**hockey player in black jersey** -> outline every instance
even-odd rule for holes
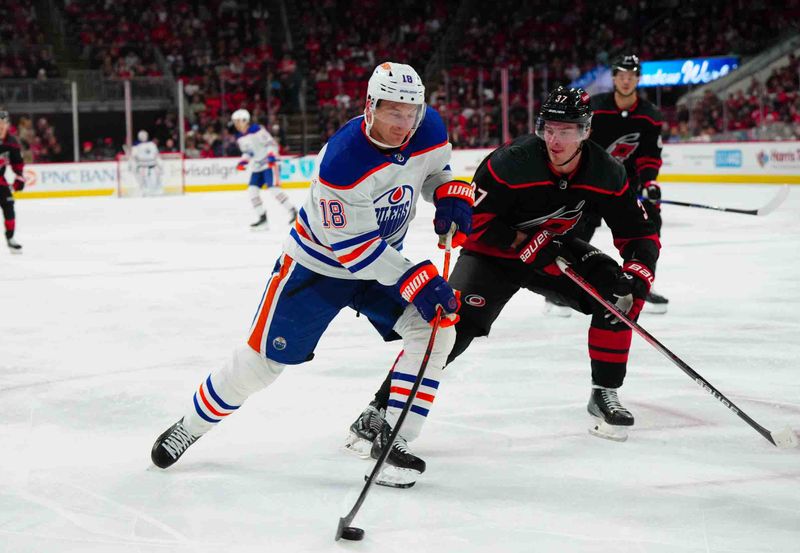
[[[581,89],[558,87],[549,95],[536,122],[536,135],[525,135],[494,151],[481,164],[474,175],[475,197],[472,229],[453,271],[449,284],[461,291],[462,303],[454,347],[448,357],[448,364],[464,352],[474,338],[488,335],[493,323],[511,297],[522,288],[559,301],[592,318],[587,339],[593,383],[587,410],[598,422],[589,432],[599,436],[621,441],[627,438],[625,427],[634,425],[633,415],[621,405],[617,391],[624,382],[632,331],[558,270],[554,261],[559,255],[569,261],[575,270],[632,318],[636,319],[653,281],[660,245],[655,224],[649,219],[628,180],[624,167],[594,142],[588,140],[592,118],[588,94]],[[623,265],[575,235],[579,224],[586,213],[598,213],[612,231]],[[347,446],[353,450],[358,442],[371,439],[389,395],[391,373],[372,403],[353,424]]]
[[[631,187],[641,197],[649,199],[644,204],[648,217],[653,221],[660,236],[662,222],[660,208],[657,201],[661,199],[661,190],[656,180],[662,163],[661,154],[662,150],[661,129],[663,117],[655,105],[638,95],[637,90],[640,73],[640,62],[636,55],[628,54],[617,57],[611,64],[614,88],[612,92],[595,95],[591,100],[593,111],[592,134],[591,138],[625,166]],[[645,311],[655,313],[666,313],[668,300],[651,290],[646,299]],[[584,219],[577,235],[585,241],[590,241],[601,219],[594,213]]]
[[[24,165],[20,150],[20,145],[16,138],[10,134],[10,119],[7,111],[0,110],[0,207],[2,211],[5,223],[5,235],[8,247],[11,253],[17,254],[22,252],[22,247],[14,238],[16,220],[13,191],[20,191],[24,188],[25,182],[23,176]],[[14,174],[13,182],[7,182],[5,177],[6,167],[10,167]]]

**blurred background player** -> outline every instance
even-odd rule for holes
[[[311,180],[310,192],[271,275],[246,343],[235,350],[232,361],[202,381],[184,416],[157,439],[150,454],[155,465],[165,469],[174,463],[197,439],[238,408],[248,396],[272,383],[287,366],[311,361],[318,342],[332,320],[347,306],[364,315],[386,341],[403,339],[403,351],[394,368],[395,384],[385,418],[366,457],[378,458],[387,446],[391,450],[375,483],[397,487],[410,487],[425,470],[425,462],[410,451],[407,442],[419,435],[438,388],[446,358],[454,343],[453,319],[446,318],[432,346],[425,376],[397,439],[389,445],[390,434],[405,404],[424,359],[438,305],[447,313],[456,313],[459,304],[455,293],[430,261],[412,262],[400,252],[420,196],[435,204],[434,231],[446,236],[454,223],[458,231],[453,239],[454,245],[470,231],[473,190],[467,183],[454,181],[449,165],[451,149],[444,123],[438,113],[425,103],[425,86],[412,66],[388,62],[377,66],[369,81],[364,115],[350,120],[321,148]]]
[[[150,140],[147,131],[141,129],[137,135],[138,142],[132,147],[131,151],[130,160],[131,168],[134,173],[142,194],[146,196],[159,195],[163,193],[162,179],[163,169],[158,148],[154,142]]]
[[[473,211],[472,227],[449,281],[465,298],[456,327],[456,341],[448,357],[448,364],[464,352],[476,337],[486,336],[508,301],[521,289],[544,295],[591,317],[588,338],[592,388],[587,408],[596,421],[590,432],[599,437],[620,441],[627,439],[626,428],[634,424],[634,416],[620,402],[617,390],[623,385],[633,332],[568,278],[553,262],[560,255],[602,294],[635,321],[654,278],[653,270],[660,248],[653,221],[646,219],[642,205],[629,185],[623,168],[602,148],[588,139],[593,118],[588,95],[583,89],[558,87],[548,96],[536,121],[536,135],[525,135],[491,153],[477,169],[474,178],[476,200]],[[354,444],[370,440],[390,399],[390,373],[370,406],[352,423],[346,447],[353,450]],[[598,213],[611,230],[624,265],[574,235],[583,216],[588,213]]]
[[[10,132],[10,119],[8,111],[0,110],[0,203],[5,223],[5,237],[11,253],[22,253],[22,247],[14,238],[16,221],[13,191],[23,191],[25,183],[23,175],[24,163],[21,155],[19,142]],[[6,172],[9,166],[14,175],[12,182],[6,181]]]
[[[630,53],[614,59],[611,66],[614,91],[592,97],[593,118],[591,138],[625,166],[631,188],[641,197],[648,199],[644,204],[648,217],[653,221],[660,237],[662,224],[660,208],[657,202],[661,199],[661,190],[656,180],[662,163],[662,142],[661,135],[663,116],[656,106],[646,99],[639,96],[637,90],[641,71],[639,57]],[[651,290],[646,299],[644,311],[652,313],[667,313],[668,299]],[[578,233],[584,241],[590,241],[601,219],[596,214],[589,214]]]
[[[298,211],[285,192],[278,188],[280,176],[279,159],[279,147],[277,141],[262,125],[250,122],[250,113],[245,109],[238,109],[232,115],[231,119],[237,132],[236,139],[243,156],[237,165],[237,170],[244,171],[250,164],[252,171],[247,192],[258,218],[250,227],[264,229],[268,228],[267,213],[260,196],[260,188],[265,187],[271,191],[275,198],[286,208],[290,215],[290,224],[296,220]]]

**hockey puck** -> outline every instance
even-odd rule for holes
[[[342,530],[341,538],[352,541],[361,541],[364,536],[364,530],[360,528],[349,526],[345,526]]]

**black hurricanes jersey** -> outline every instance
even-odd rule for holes
[[[0,139],[0,186],[9,184],[5,179],[6,167],[11,167],[14,173],[20,176],[23,174],[23,162],[18,141],[9,133],[7,133],[5,139]]]
[[[617,159],[624,164],[632,186],[638,190],[640,186],[649,181],[656,180],[662,163],[661,154],[662,147],[661,132],[663,117],[659,110],[649,101],[639,98],[630,110],[622,110],[618,108],[614,99],[614,92],[592,96],[591,101],[593,112],[591,138]]]
[[[636,259],[653,268],[659,254],[660,245],[654,224],[648,219],[633,190],[629,187],[624,168],[599,146],[590,140],[584,142],[579,167],[570,175],[558,175],[551,170],[544,141],[534,135],[525,135],[492,152],[479,166],[473,180],[476,187],[473,214],[473,230],[463,247],[468,250],[498,257],[516,258],[519,254],[509,246],[515,241],[517,230],[531,234],[552,218],[557,218],[568,212],[597,213],[605,220],[613,235],[615,244],[624,260]],[[570,236],[575,232],[573,227],[564,236]]]

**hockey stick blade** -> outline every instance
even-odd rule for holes
[[[614,304],[607,300],[588,282],[572,268],[568,262],[561,257],[557,257],[556,262],[560,270],[575,283],[627,326],[684,372],[701,387],[760,434],[768,441],[779,448],[787,448],[796,447],[798,438],[790,428],[777,432],[772,432],[755,421],[679,357],[667,348],[636,322],[632,320]]]
[[[757,214],[760,216],[766,215],[772,212],[776,209],[785,201],[789,194],[789,185],[784,185],[779,188],[778,192],[773,199],[757,211]]]
[[[774,197],[766,204],[760,208],[756,209],[747,209],[731,208],[718,206],[664,199],[658,200],[658,204],[673,205],[687,207],[713,210],[725,212],[758,216],[764,216],[769,214],[774,211],[785,201],[789,194],[789,185],[782,185]],[[640,201],[648,201],[646,198],[640,197]]]
[[[783,449],[797,448],[800,442],[796,433],[788,426],[783,429],[783,430],[770,433],[776,447]]]

